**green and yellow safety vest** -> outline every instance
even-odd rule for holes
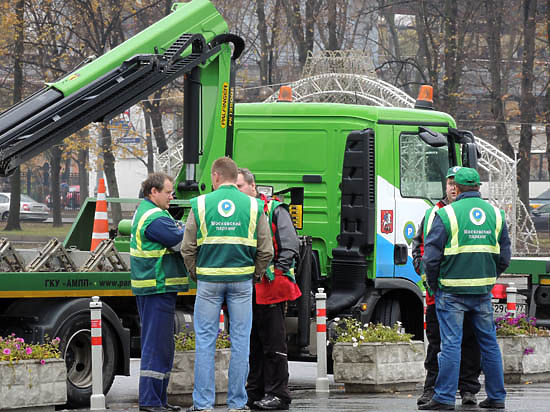
[[[283,203],[273,199],[270,199],[267,203],[267,215],[272,238],[274,237],[276,228],[274,231],[273,218],[274,210],[280,206],[287,208],[288,212],[288,206]],[[275,272],[274,261],[279,251],[275,250],[274,258],[266,270],[266,275],[269,280],[273,281],[275,277]],[[295,277],[294,262],[292,266],[284,275],[286,276],[294,283],[296,283]],[[273,240],[274,248],[278,248],[279,246],[274,238]]]
[[[131,287],[134,295],[145,295],[161,293],[179,292],[188,291],[188,281],[187,272],[181,254],[175,252],[159,243],[151,241],[145,236],[146,229],[151,222],[160,217],[166,217],[173,219],[169,212],[161,209],[148,200],[144,200],[139,205],[134,215],[132,222],[130,248],[131,274]]]
[[[234,185],[223,185],[213,192],[191,199],[191,205],[197,224],[197,253],[196,272],[198,280],[217,282],[240,281],[251,279],[255,271],[255,259],[257,244],[257,223],[263,212],[262,205],[259,200],[242,193]]]
[[[444,252],[444,257],[440,267],[439,286],[443,291],[459,294],[485,294],[491,291],[497,277],[496,265],[500,254],[500,246],[499,241],[503,225],[505,221],[504,212],[478,197],[460,199],[436,212],[442,220],[448,236]]]

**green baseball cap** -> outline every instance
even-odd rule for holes
[[[468,186],[475,186],[480,185],[480,177],[478,173],[475,169],[467,167],[462,167],[455,173],[455,183]]]
[[[449,168],[446,175],[446,178],[455,177],[456,173],[463,167],[460,166],[456,166]]]

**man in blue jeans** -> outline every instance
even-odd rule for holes
[[[505,394],[501,352],[497,342],[491,298],[491,290],[497,278],[509,265],[511,254],[510,244],[504,212],[481,199],[479,191],[480,181],[479,175],[475,169],[464,167],[455,174],[455,183],[458,195],[455,202],[437,211],[431,229],[426,236],[423,262],[428,284],[435,293],[437,316],[440,324],[441,350],[439,357],[439,371],[435,386],[435,393],[430,402],[419,406],[419,410],[454,410],[460,364],[464,314],[468,313],[471,318],[475,334],[481,350],[481,364],[485,377],[485,389],[488,397],[478,405],[482,408],[505,409]]]
[[[230,412],[249,411],[245,386],[249,369],[250,334],[252,323],[252,296],[253,278],[263,276],[273,256],[273,250],[268,222],[259,200],[240,192],[236,185],[238,169],[234,161],[226,157],[215,160],[210,171],[214,191],[190,200],[192,209],[188,217],[182,247],[182,254],[190,275],[197,283],[197,292],[194,310],[194,325],[196,336],[196,353],[194,375],[193,405],[187,411],[212,411],[215,399],[214,359],[220,309],[225,299],[228,307],[230,322],[231,355],[229,368],[227,404]]]

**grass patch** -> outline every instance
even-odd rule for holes
[[[40,237],[45,237],[50,238],[54,237],[64,239],[68,233],[72,225],[73,224],[67,223],[64,224],[60,227],[53,227],[53,223],[33,222],[27,222],[25,221],[20,223],[22,230],[20,231],[5,231],[6,224],[2,224],[0,227],[0,237],[23,239],[30,239]]]

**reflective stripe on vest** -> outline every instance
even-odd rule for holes
[[[199,267],[196,268],[196,273],[204,275],[246,275],[255,272],[255,266],[247,266],[245,267],[235,267],[221,268]]]
[[[205,195],[202,195],[197,198],[197,208],[199,213],[198,217],[201,235],[201,239],[197,239],[197,246],[201,246],[203,244],[220,244],[241,245],[253,247],[257,247],[257,240],[254,236],[256,231],[257,222],[258,204],[254,198],[250,198],[250,219],[248,229],[248,238],[232,236],[208,236],[205,217],[206,213],[205,202]],[[200,273],[198,269],[196,273]]]
[[[425,233],[429,233],[430,230],[436,215],[436,212],[441,208],[436,204],[432,209],[426,223],[426,228]]]
[[[460,253],[487,253],[500,254],[500,245],[498,241],[502,227],[502,217],[499,209],[491,204],[496,213],[496,224],[495,233],[496,245],[467,245],[459,246],[458,235],[459,229],[457,219],[454,210],[451,206],[445,208],[450,224],[451,238],[450,247],[445,248],[444,254],[448,256],[452,255],[456,255]]]
[[[496,277],[482,278],[476,278],[474,274],[471,278],[450,279],[444,278],[440,278],[440,282],[442,286],[457,287],[468,287],[487,286],[495,284],[496,280]]]
[[[156,207],[146,211],[141,217],[138,223],[136,231],[136,245],[137,249],[131,249],[130,251],[132,256],[141,257],[151,258],[156,257],[160,257],[164,255],[167,250],[166,248],[158,250],[144,251],[142,248],[141,230],[144,224],[148,217],[157,212],[163,212],[160,208]]]
[[[156,279],[135,280],[134,280],[135,279],[131,280],[131,286],[135,288],[139,288],[156,287]]]
[[[292,267],[288,270],[287,274],[288,273],[294,277],[295,275],[294,267]],[[275,273],[275,268],[273,264],[268,267],[268,269],[273,273]]]

